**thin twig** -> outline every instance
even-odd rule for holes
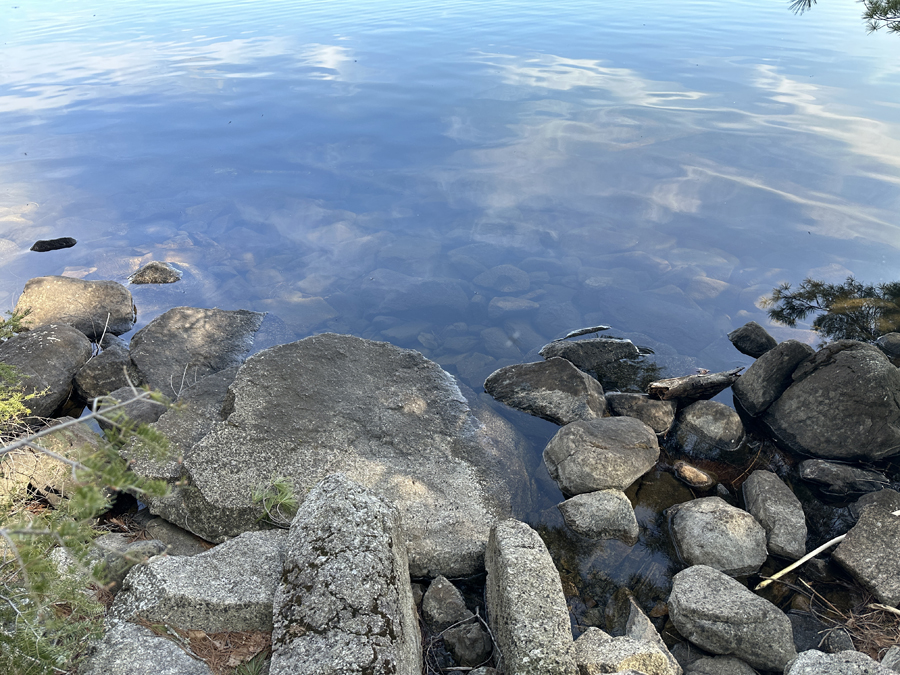
[[[815,549],[784,569],[769,577],[763,577],[766,579],[755,587],[753,591],[757,591],[767,586],[774,581],[800,566],[820,553],[830,547],[841,542],[846,536],[846,534],[836,537]]]

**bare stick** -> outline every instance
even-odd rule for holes
[[[755,587],[754,590],[757,591],[769,585],[769,584],[795,569],[828,548],[843,541],[847,534],[836,537],[815,549],[784,569],[769,577],[766,577],[765,580]]]

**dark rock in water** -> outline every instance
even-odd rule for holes
[[[132,385],[138,386],[142,384],[140,375],[131,360],[127,344],[120,338],[109,333],[101,341],[102,353],[92,357],[76,374],[75,379],[76,391],[81,398],[89,402],[97,397],[106,395],[115,390]]]
[[[803,556],[806,552],[805,548],[807,531],[804,512],[799,500],[785,483],[775,474],[769,471],[758,470],[753,472],[743,484],[742,489],[748,510],[766,530],[768,550],[772,554],[795,560]]]
[[[48,240],[39,240],[34,243],[30,250],[37,252],[45,252],[73,247],[77,243],[75,239],[70,237],[64,237]]]
[[[833,558],[882,603],[895,608],[900,603],[900,557],[897,553],[897,543],[900,539],[900,516],[895,516],[891,511],[875,506],[863,510],[857,524],[850,530],[834,552]]]
[[[770,350],[776,347],[778,343],[759,323],[751,321],[728,334],[728,338],[739,352],[757,359]]]
[[[794,371],[792,384],[765,412],[760,418],[776,440],[794,452],[829,459],[879,459],[900,453],[900,372],[876,346],[849,340],[841,340],[828,345],[806,360]]]
[[[132,329],[136,313],[130,292],[124,286],[113,281],[89,281],[59,276],[31,278],[25,285],[23,292],[18,301],[15,309],[18,313],[30,308],[31,312],[25,323],[33,327],[48,324],[64,324],[72,326],[83,333],[91,340],[98,341],[105,332],[120,335]]]
[[[717,481],[716,477],[685,462],[679,461],[674,464],[674,468],[676,476],[688,485],[695,489],[706,490],[716,485]]]
[[[179,281],[184,273],[168,263],[155,261],[151,261],[134,273],[129,278],[132,284],[160,284],[173,283]]]
[[[588,422],[574,422],[560,429],[543,450],[543,459],[551,476],[565,494],[572,495],[612,488],[623,490],[654,466],[659,457],[659,448],[656,436],[652,429],[638,420],[630,417],[597,418]]]
[[[20,378],[19,382],[26,394],[48,391],[25,403],[35,417],[50,417],[67,399],[71,390],[75,374],[90,358],[92,351],[90,342],[83,333],[70,326],[50,324],[17,334],[0,344],[0,362],[15,368]]]
[[[741,446],[744,435],[744,429],[739,417],[733,409],[723,404],[713,401],[697,401],[678,412],[671,437],[676,447],[681,451],[693,457],[713,459],[730,459]]]
[[[509,406],[560,425],[564,425],[579,420],[589,420],[606,416],[606,403],[601,385],[596,380],[582,372],[567,360],[555,357],[546,361],[508,366],[492,373],[484,383],[485,391],[499,401]]]
[[[152,388],[172,397],[178,396],[182,389],[193,384],[208,375],[241,363],[252,347],[254,335],[261,325],[264,314],[245,310],[231,311],[185,307],[178,307],[165,312],[135,334],[130,343],[130,355],[146,383]]]
[[[878,338],[874,343],[891,361],[896,366],[900,366],[900,332],[891,332]]]
[[[608,338],[593,338],[574,342],[562,341],[555,341],[544,346],[539,353],[544,358],[560,357],[566,359],[582,370],[591,373],[602,370],[604,366],[623,359],[635,359],[641,356],[636,346],[629,340],[624,340]]]
[[[811,459],[799,463],[799,472],[802,479],[825,486],[824,490],[828,493],[841,496],[853,493],[865,493],[879,490],[889,484],[888,478],[880,473],[845,464],[836,463],[823,460]]]
[[[739,401],[744,410],[752,416],[757,416],[763,412],[788,389],[792,382],[791,376],[800,363],[815,353],[812,347],[794,340],[788,340],[779,344],[762,355],[750,367],[732,386],[733,394]]]
[[[633,417],[639,419],[650,427],[658,434],[665,434],[671,427],[675,419],[676,405],[675,401],[664,401],[650,398],[647,394],[616,392],[607,392],[605,396],[608,407],[612,415]]]

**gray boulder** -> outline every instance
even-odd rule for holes
[[[887,357],[895,366],[900,366],[900,332],[891,332],[878,338],[874,343]]]
[[[805,516],[799,500],[785,483],[774,473],[763,470],[757,470],[752,473],[742,485],[744,499],[748,510],[765,529],[768,551],[772,554],[795,560],[804,555],[807,532]]]
[[[833,654],[827,654],[817,650],[808,650],[800,654],[787,665],[784,670],[784,675],[895,675],[895,671],[883,666],[866,655],[857,651],[844,651]]]
[[[728,338],[739,352],[757,359],[770,350],[776,347],[777,343],[775,339],[757,322],[751,321],[728,334]]]
[[[699,400],[682,409],[676,417],[673,432],[674,442],[681,451],[693,457],[726,459],[733,456],[740,447],[744,436],[744,430],[740,418],[733,409],[721,403],[707,400]]]
[[[507,671],[519,675],[575,675],[579,672],[573,656],[574,650],[569,615],[559,575],[546,547],[537,533],[526,524],[515,520],[505,520],[492,528],[486,554],[486,597],[489,622]]]
[[[703,657],[696,660],[684,671],[684,675],[757,675],[757,671],[745,662],[737,658],[725,656],[718,656],[714,657]]]
[[[542,362],[514,365],[499,369],[489,376],[484,384],[485,391],[499,401],[511,407],[560,425],[565,425],[578,420],[592,420],[606,415],[606,403],[602,387],[598,381],[586,374],[564,359],[555,357]]]
[[[422,614],[428,626],[433,632],[438,633],[455,624],[473,617],[472,612],[467,609],[461,592],[448,580],[444,576],[439,576],[431,582],[422,599]]]
[[[625,625],[625,635],[633,639],[651,643],[657,646],[669,662],[673,675],[682,675],[682,668],[664,642],[653,624],[640,607],[630,592],[628,598],[628,614]]]
[[[876,346],[848,340],[840,340],[824,347],[795,370],[792,384],[765,412],[761,418],[775,439],[792,451],[825,459],[880,459],[900,452],[900,372]]]
[[[273,603],[274,623],[270,675],[319,675],[351,673],[394,673],[398,675],[419,675],[422,671],[421,641],[411,590],[404,535],[398,509],[338,473],[323,480],[309,493],[291,525],[283,570]]]
[[[109,613],[113,619],[127,621],[137,617],[183,629],[211,632],[253,630],[267,631],[272,629],[272,603],[282,571],[286,533],[278,530],[243,534],[204,553],[188,557],[158,556],[150,559],[146,564],[134,567],[125,579],[122,591],[117,596]]]
[[[182,278],[183,272],[167,262],[151,261],[142,267],[129,277],[129,281],[133,284],[164,284],[177,282]]]
[[[863,510],[856,525],[848,532],[833,554],[833,558],[882,603],[892,607],[900,606],[900,555],[898,555],[898,541],[900,541],[900,517],[881,507],[873,505]]]
[[[645,423],[659,435],[667,433],[674,422],[676,411],[676,402],[672,400],[663,400],[651,399],[648,395],[639,393],[607,392],[605,396],[608,408],[613,415],[634,417]]]
[[[183,307],[176,307],[162,314],[136,333],[130,342],[130,355],[147,385],[171,397],[177,397],[182,390],[208,375],[241,363],[252,346],[254,333],[258,330],[265,314],[243,310],[232,311]]]
[[[733,394],[742,407],[752,416],[758,416],[763,412],[780,396],[788,389],[792,382],[791,376],[799,364],[816,352],[809,345],[793,340],[788,340],[779,344],[758,358],[750,367],[732,386]]]
[[[80,397],[89,402],[98,397],[107,395],[116,390],[130,385],[140,386],[142,383],[140,375],[131,360],[127,344],[120,338],[109,333],[101,341],[102,352],[90,359],[75,374],[74,382],[76,391]]]
[[[60,276],[35,277],[27,282],[14,310],[20,312],[30,308],[31,312],[25,322],[34,327],[50,324],[64,324],[75,328],[94,341],[98,341],[104,333],[120,335],[132,329],[136,316],[136,312],[130,292],[124,286],[113,281],[90,281]]]
[[[543,452],[543,458],[550,474],[565,494],[573,495],[611,488],[623,490],[654,466],[659,456],[659,448],[656,436],[652,429],[639,420],[628,417],[610,417],[597,419],[587,422],[574,422],[560,429],[548,443]]]
[[[802,461],[799,465],[799,474],[802,479],[824,486],[824,491],[835,495],[845,495],[853,493],[868,492],[879,490],[890,482],[886,476],[878,472],[846,464],[816,459]]]
[[[765,529],[748,513],[730,505],[719,497],[707,497],[676,505],[668,509],[672,536],[681,557],[689,565],[705,565],[731,576],[741,576],[757,572],[767,557]]]
[[[148,628],[125,622],[113,622],[91,656],[78,668],[81,675],[213,675],[207,664],[191,657],[174,641],[158,635]]]
[[[734,656],[759,669],[781,671],[796,655],[790,622],[785,614],[770,602],[754,594],[741,584],[725,574],[705,565],[699,565],[685,569],[674,576],[672,592],[669,599],[670,617],[679,633],[692,643],[713,654]]]
[[[130,386],[126,386],[111,392],[99,400],[98,411],[107,413],[109,421],[102,419],[97,420],[100,427],[106,429],[113,427],[114,415],[123,414],[132,422],[139,424],[149,424],[157,421],[166,411],[168,405],[147,398],[130,401],[142,392],[141,390],[136,390]],[[110,408],[131,400],[124,406],[110,410]]]
[[[544,358],[560,357],[569,361],[579,368],[590,373],[602,372],[604,367],[622,359],[635,359],[641,356],[636,346],[629,340],[609,338],[593,338],[584,340],[574,341],[558,340],[545,345],[540,351],[540,355]]]
[[[102,575],[109,588],[114,594],[119,591],[126,576],[133,566],[145,563],[151,558],[164,552],[166,548],[164,542],[153,540],[142,540],[130,541],[129,536],[121,533],[109,533],[99,537],[92,542],[90,557],[92,561],[102,563],[103,569]]]
[[[881,663],[883,667],[891,669],[896,672],[900,672],[900,645],[893,645],[882,658]]]
[[[493,646],[489,636],[480,623],[475,620],[470,622],[450,628],[444,632],[443,637],[444,644],[450,654],[459,665],[473,667],[485,662],[491,656]]]
[[[586,537],[599,539],[618,538],[629,545],[633,545],[637,542],[639,531],[635,513],[627,496],[620,490],[608,489],[587,493],[579,494],[559,504],[558,507],[567,525],[575,532]]]
[[[64,324],[51,324],[42,326],[17,334],[0,344],[0,362],[14,368],[18,376],[18,383],[26,394],[41,394],[25,403],[35,417],[50,417],[67,399],[72,389],[75,373],[90,359],[92,351],[90,342],[81,331]]]
[[[900,493],[889,488],[885,488],[877,491],[865,494],[853,503],[849,507],[854,518],[858,519],[864,509],[873,506],[877,506],[885,510],[892,512],[900,510]]]
[[[412,573],[416,576],[462,576],[482,569],[484,549],[491,525],[517,508],[528,508],[533,488],[524,464],[524,451],[511,427],[497,416],[475,417],[452,377],[417,352],[349,336],[323,334],[263,351],[246,361],[230,388],[227,421],[214,423],[211,431],[184,454],[183,466],[192,484],[177,486],[166,500],[151,500],[152,511],[210,541],[219,541],[243,531],[259,528],[263,509],[250,498],[254,490],[264,487],[274,475],[288,477],[301,495],[329,473],[340,471],[396,505],[403,514]]]
[[[650,642],[634,639],[626,636],[612,637],[596,627],[590,627],[574,642],[575,658],[578,665],[580,675],[597,675],[632,670],[649,675],[675,675],[675,671],[666,656],[657,645]]]

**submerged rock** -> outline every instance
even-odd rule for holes
[[[677,415],[673,429],[673,440],[679,450],[693,457],[715,459],[733,457],[735,452],[740,448],[744,435],[744,429],[739,417],[733,409],[723,404],[713,401],[698,401],[682,409]]]
[[[182,278],[183,272],[167,262],[150,261],[128,278],[132,284],[164,284],[177,282]]]
[[[607,392],[605,396],[609,410],[613,415],[633,417],[643,422],[654,430],[658,435],[667,433],[674,422],[676,410],[676,402],[653,399],[647,395],[639,393]]]

